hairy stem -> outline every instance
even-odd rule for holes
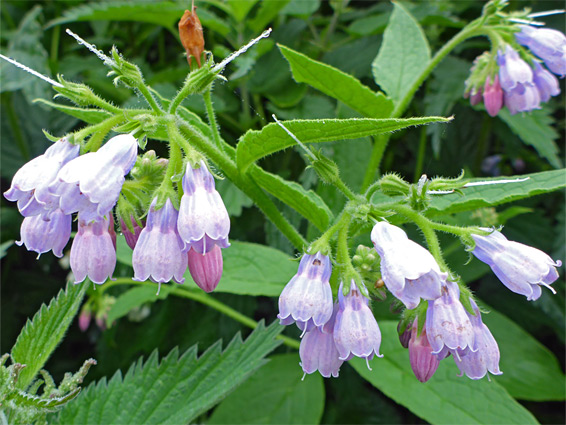
[[[206,108],[209,124],[211,128],[213,133],[213,137],[216,144],[222,150],[222,143],[216,118],[211,99],[211,94],[212,86],[202,94],[205,102]]]

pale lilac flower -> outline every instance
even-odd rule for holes
[[[495,117],[503,106],[503,91],[499,82],[499,76],[496,74],[492,81],[490,77],[487,77],[485,83],[483,93],[484,104],[489,115]]]
[[[428,300],[434,300],[441,296],[441,287],[448,274],[441,272],[437,263],[432,255],[425,248],[410,240],[402,229],[383,221],[375,224],[371,233],[371,238],[376,250],[381,258],[381,272],[382,278],[389,291],[396,297],[403,302],[408,309],[414,309],[419,303],[421,298]]]
[[[188,253],[188,267],[193,279],[198,286],[206,292],[212,292],[217,286],[222,276],[223,270],[223,263],[222,252],[219,246],[215,245],[212,250],[203,255],[191,248]]]
[[[470,298],[471,305],[474,311],[475,315],[469,314],[468,315],[473,327],[475,336],[475,343],[477,351],[468,353],[460,358],[454,357],[457,366],[462,374],[466,374],[470,378],[476,380],[484,377],[489,372],[494,375],[498,375],[503,374],[499,369],[500,352],[496,341],[486,325],[482,322],[480,310],[474,300]]]
[[[541,295],[541,285],[556,293],[550,285],[559,278],[556,268],[562,265],[561,261],[554,261],[545,253],[535,248],[516,242],[507,240],[507,238],[496,229],[490,234],[486,236],[472,235],[476,245],[472,252],[477,258],[490,266],[492,270],[504,285],[513,292],[526,296],[528,300],[537,300]],[[488,231],[490,229],[482,229]]]
[[[127,244],[133,251],[143,228],[139,226],[138,222],[136,220],[133,216],[129,218],[134,230],[133,234],[120,216],[120,228]],[[145,220],[141,220],[143,227]]]
[[[182,251],[182,242],[177,232],[177,221],[178,213],[169,198],[160,209],[156,210],[157,199],[154,199],[149,209],[145,226],[141,233],[133,252],[132,262],[134,270],[134,280],[145,281],[149,279],[157,283],[164,283],[173,280],[178,283],[184,283],[183,275],[187,267],[187,254]]]
[[[417,379],[421,382],[426,382],[433,376],[437,369],[439,364],[439,360],[438,356],[433,354],[431,345],[428,340],[425,327],[422,329],[420,334],[418,334],[418,318],[415,318],[412,329],[411,336],[408,346],[409,352],[409,356],[411,367]]]
[[[297,326],[304,331],[309,331],[315,326],[323,326],[331,317],[333,309],[332,292],[329,282],[332,269],[330,258],[317,251],[315,255],[304,254],[300,262],[298,272],[288,283],[283,290],[279,298],[279,312],[278,317],[282,325],[288,325],[296,322]]]
[[[556,77],[537,62],[534,62],[533,79],[535,84],[538,90],[540,98],[542,102],[547,102],[552,96],[556,96],[560,94],[560,90],[558,81]]]
[[[229,246],[228,235],[230,228],[230,222],[227,210],[219,194],[215,188],[215,182],[204,161],[199,161],[200,168],[193,168],[188,162],[182,184],[184,193],[181,199],[177,226],[179,234],[183,242],[183,250],[188,251],[191,247],[197,252],[204,254],[212,250],[215,245],[225,248]]]
[[[536,55],[543,60],[548,68],[554,73],[563,77],[566,75],[566,36],[561,32],[556,30],[545,28],[536,28],[526,25],[520,25],[521,31],[515,34],[516,39],[519,44],[526,46]]]
[[[70,255],[70,266],[75,278],[75,283],[82,282],[87,277],[93,282],[97,284],[101,284],[111,277],[116,265],[116,250],[109,230],[110,220],[106,219],[88,222],[82,219],[79,214],[78,227],[78,231],[72,243]]]
[[[135,138],[127,133],[112,138],[96,152],[91,152],[74,159],[61,168],[54,182],[49,185],[49,193],[58,197],[58,205],[65,214],[79,212],[84,221],[100,220],[107,215],[116,203],[126,176],[135,163],[137,155],[137,142]],[[37,197],[40,202],[44,201],[42,197]]]
[[[467,354],[471,351],[475,351],[474,342],[474,330],[465,309],[459,300],[460,292],[458,285],[453,282],[447,281],[445,285],[442,289],[443,293],[441,297],[433,301],[429,301],[426,317],[426,332],[430,345],[433,350],[433,354],[438,355],[439,360],[443,359],[450,352],[456,357],[460,357]]]
[[[19,211],[24,217],[28,217],[46,213],[49,208],[45,204],[50,200],[48,195],[47,188],[55,179],[59,171],[65,164],[78,156],[80,147],[69,143],[66,138],[62,138],[49,147],[44,154],[37,157],[22,166],[14,175],[10,189],[3,194],[9,201],[17,201]],[[38,196],[42,196],[46,202],[38,202]]]
[[[52,250],[54,255],[59,258],[63,256],[63,250],[70,238],[72,217],[64,214],[59,208],[43,215],[38,215],[30,217],[26,217],[23,221],[21,227],[21,241],[15,241],[18,246],[25,245],[26,249],[30,251],[34,251],[38,253],[38,259],[41,254]]]
[[[305,374],[310,374],[318,370],[323,377],[338,377],[340,368],[343,362],[339,357],[339,354],[334,341],[333,330],[338,307],[335,304],[333,313],[330,320],[322,327],[316,326],[310,331],[305,334],[301,341],[299,351],[301,362],[300,364]]]
[[[381,335],[379,327],[373,314],[368,304],[370,300],[361,294],[353,279],[348,295],[344,296],[342,290],[343,286],[341,282],[338,294],[339,300],[339,309],[336,316],[336,320],[334,328],[334,340],[338,351],[340,355],[340,360],[349,360],[355,356],[366,359],[367,362],[375,356],[382,357],[379,353],[381,341]]]

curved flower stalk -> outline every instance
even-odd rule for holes
[[[38,215],[31,217],[26,217],[23,221],[21,227],[21,241],[16,242],[17,246],[25,245],[27,250],[38,252],[38,259],[41,254],[52,250],[54,255],[59,258],[63,256],[63,250],[70,238],[72,216],[63,214],[59,208],[43,215]]]
[[[497,230],[493,230],[488,236],[472,235],[476,245],[472,253],[480,260],[490,266],[492,270],[504,285],[513,292],[526,296],[528,300],[536,300],[542,295],[540,286],[544,286],[554,293],[557,293],[550,285],[559,278],[556,268],[563,264],[560,260],[555,261],[545,253],[535,248],[516,242],[507,240],[507,238]],[[488,231],[491,229],[482,229]]]

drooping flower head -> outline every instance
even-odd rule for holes
[[[214,180],[205,163],[201,160],[199,168],[194,168],[188,163],[182,183],[184,193],[181,199],[177,228],[183,243],[183,250],[188,251],[191,247],[197,252],[204,254],[212,250],[216,244],[223,248],[229,247],[228,236],[230,228],[230,222],[227,210],[219,194],[216,190]]]
[[[69,143],[66,138],[62,138],[49,147],[44,154],[37,157],[22,166],[13,177],[10,189],[3,194],[9,201],[17,201],[20,213],[25,217],[29,217],[41,214],[46,214],[48,209],[45,202],[38,202],[38,196],[48,201],[49,195],[47,191],[48,186],[53,182],[59,171],[64,165],[78,156],[79,152],[80,146]]]
[[[205,254],[204,255],[197,252],[194,249],[190,249],[188,253],[188,264],[189,270],[193,279],[198,286],[206,292],[212,292],[217,286],[222,276],[223,270],[223,263],[222,252],[219,246],[215,245],[213,249]]]
[[[439,365],[439,360],[438,356],[433,354],[431,345],[428,340],[425,327],[422,329],[420,334],[418,334],[418,318],[415,318],[412,329],[411,336],[408,344],[409,356],[411,367],[417,379],[423,383],[429,380],[435,373]]]
[[[134,270],[134,280],[141,281],[151,280],[157,283],[164,283],[173,280],[178,283],[184,283],[183,275],[187,267],[187,254],[182,251],[182,242],[177,232],[177,221],[178,213],[169,198],[160,209],[156,209],[157,198],[152,202],[147,215],[146,224],[140,235],[133,252],[132,263]]]
[[[381,272],[382,278],[389,291],[410,309],[416,308],[422,298],[428,300],[434,300],[441,296],[441,285],[447,279],[447,274],[440,271],[439,267],[434,258],[425,248],[410,240],[402,229],[383,221],[375,224],[371,234],[371,238],[376,250],[381,258]]]
[[[111,221],[108,219],[86,222],[79,214],[78,227],[78,231],[73,241],[70,254],[70,266],[75,278],[75,283],[82,282],[87,277],[93,282],[97,284],[101,284],[111,277],[116,265],[116,249],[109,231]]]
[[[526,296],[528,300],[537,300],[541,295],[541,285],[546,287],[554,293],[556,292],[550,285],[559,278],[556,268],[562,265],[561,261],[555,261],[545,253],[535,248],[516,242],[507,240],[507,238],[497,230],[493,230],[488,236],[472,235],[476,245],[472,253],[480,260],[490,266],[492,270],[504,285],[513,292]],[[488,231],[490,229],[482,229]]]
[[[333,309],[332,292],[329,281],[332,269],[330,258],[317,251],[315,255],[304,254],[300,262],[298,272],[284,288],[279,298],[279,312],[278,317],[282,325],[288,325],[295,322],[299,328],[305,331],[311,330],[315,326],[323,326],[331,317]]]
[[[69,240],[71,233],[71,228],[72,216],[63,214],[59,208],[44,215],[38,215],[31,217],[26,217],[23,221],[21,227],[21,241],[15,242],[19,246],[24,245],[30,251],[34,251],[38,253],[38,259],[41,254],[52,250],[54,255],[59,258],[63,256],[62,252]]]
[[[537,56],[543,60],[548,68],[554,73],[562,77],[566,76],[566,36],[561,32],[553,29],[545,28],[537,28],[527,25],[520,25],[521,31],[515,34],[515,38],[519,44],[526,46]]]

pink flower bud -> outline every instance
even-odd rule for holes
[[[198,286],[206,292],[212,292],[217,286],[221,278],[223,270],[223,261],[221,249],[218,245],[215,245],[213,249],[207,253],[203,255],[191,248],[188,252],[188,264],[189,270],[193,279]]]
[[[481,103],[482,99],[482,91],[481,87],[477,90],[475,89],[474,88],[470,94],[470,103],[473,107],[474,106],[478,104]]]
[[[487,111],[490,116],[495,117],[503,105],[503,91],[499,82],[499,76],[496,74],[493,80],[493,84],[490,84],[491,78],[489,77],[486,79],[484,88],[483,97],[485,106]]]
[[[91,313],[89,308],[83,308],[78,318],[78,324],[81,331],[84,332],[87,330],[90,324],[91,318]]]
[[[439,364],[439,360],[437,356],[432,353],[432,347],[431,347],[426,334],[426,330],[423,328],[419,336],[417,336],[418,319],[415,319],[409,342],[409,355],[411,367],[415,375],[420,382],[426,382],[433,376],[437,369]]]
[[[139,226],[134,217],[129,217],[134,230],[134,233],[131,232],[122,218],[120,216],[120,227],[123,234],[125,238],[126,242],[133,251],[135,247],[140,235],[143,228]],[[142,220],[142,224],[145,225],[145,220]]]

